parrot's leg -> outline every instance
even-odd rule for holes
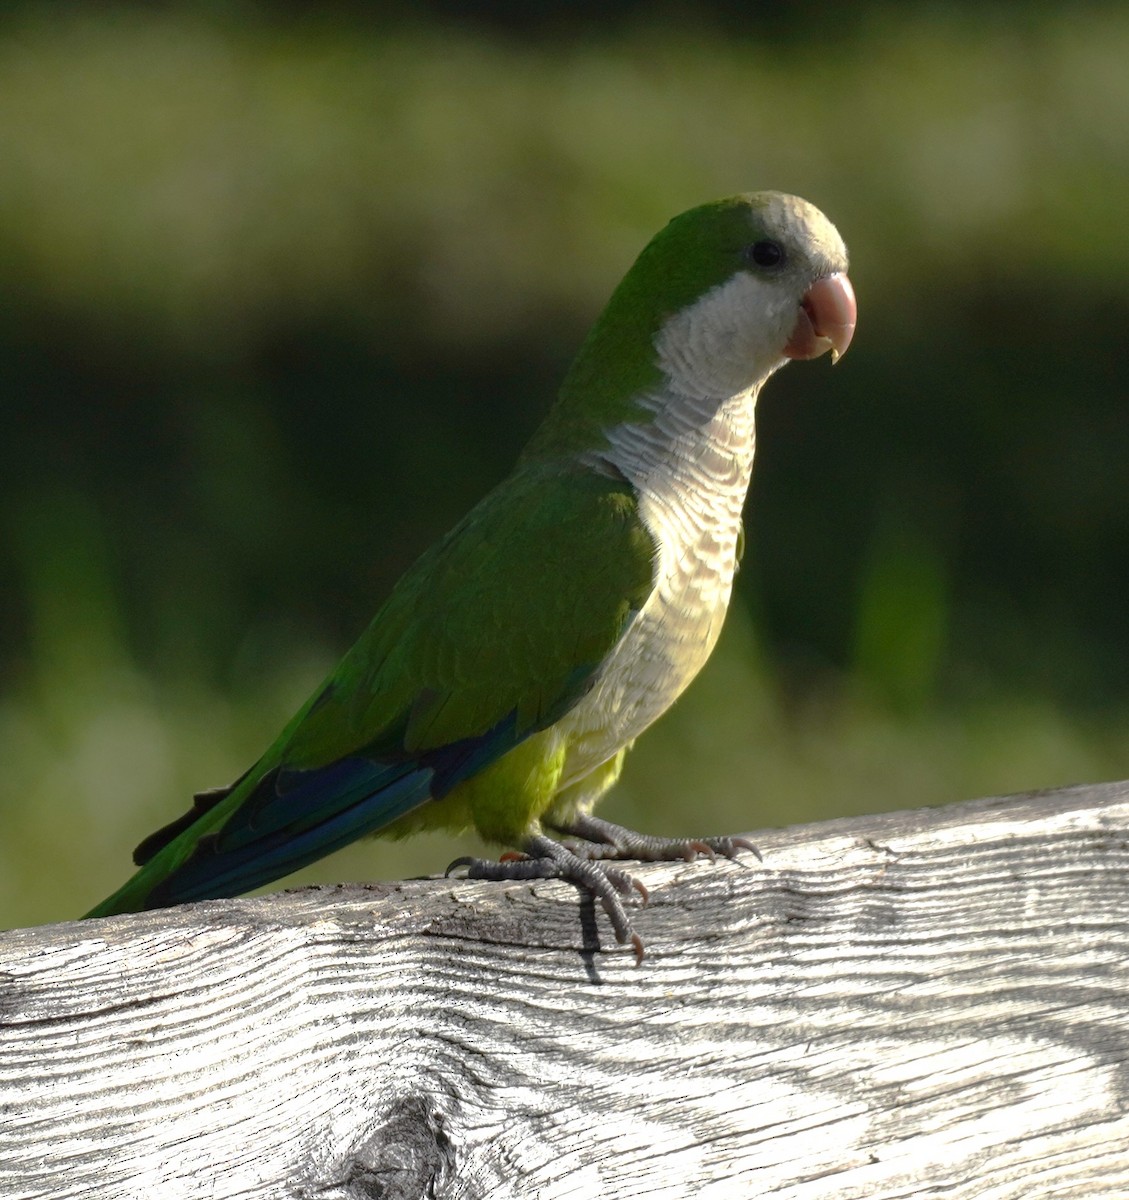
[[[618,942],[633,945],[637,963],[642,961],[644,951],[642,939],[634,930],[621,898],[637,890],[645,902],[648,897],[646,888],[625,871],[588,859],[545,835],[532,835],[524,841],[524,856],[508,855],[497,861],[467,857],[454,860],[447,870],[465,866],[467,878],[501,880],[558,879],[576,884],[599,900],[610,920]]]
[[[718,855],[733,859],[742,850],[749,850],[760,860],[761,856],[756,846],[745,838],[728,836],[703,838],[673,839],[643,834],[580,811],[566,820],[552,821],[551,828],[567,836],[580,839],[582,844],[570,843],[568,848],[579,858],[588,861],[608,859],[650,861],[694,860],[700,853],[714,859]]]

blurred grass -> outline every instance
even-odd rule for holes
[[[608,813],[646,829],[705,833],[1129,774],[1122,595],[1129,559],[1124,319],[1129,310],[1129,239],[1122,232],[1129,181],[1129,16],[1121,6],[1004,17],[1003,10],[873,9],[846,40],[782,46],[661,23],[545,44],[427,26],[384,33],[316,19],[293,24],[179,8],[63,11],[29,5],[0,24],[0,354],[13,401],[0,454],[3,697],[0,701],[0,924],[73,917],[122,880],[137,839],[181,810],[192,791],[232,779],[263,749],[413,555],[499,477],[545,407],[569,353],[642,243],[673,213],[711,196],[767,185],[800,192],[827,209],[848,238],[863,317],[858,340],[841,369],[791,368],[766,394],[742,599],[707,674],[635,751]],[[351,848],[301,878],[389,877],[439,870],[460,848],[437,840]]]
[[[661,25],[599,42],[528,46],[442,31],[359,36],[342,27],[211,21],[175,9],[11,22],[0,44],[0,213],[9,261],[44,291],[125,324],[131,337],[156,332],[216,354],[261,331],[255,315],[335,307],[342,296],[367,298],[362,322],[381,314],[404,325],[407,299],[414,336],[462,347],[549,313],[588,313],[605,299],[610,263],[623,266],[658,225],[688,205],[764,182],[822,197],[850,236],[863,293],[889,311],[923,304],[921,277],[938,287],[977,260],[990,269],[1034,274],[1033,252],[1063,280],[1121,286],[1129,260],[1129,240],[1082,234],[1117,228],[1128,175],[1129,19],[1120,7],[1041,10],[1038,22],[1009,17],[986,23],[963,10],[879,10],[847,44],[781,49]]]

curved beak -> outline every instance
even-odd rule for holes
[[[834,363],[847,351],[853,337],[857,315],[855,294],[848,277],[841,272],[817,280],[809,289],[802,301],[796,324],[783,352],[786,357],[797,359],[809,359],[818,357],[830,349]]]

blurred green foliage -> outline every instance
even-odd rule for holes
[[[527,20],[516,38],[504,4],[488,23],[378,19],[355,8],[189,6],[8,8],[0,27],[0,360],[7,398],[0,450],[0,762],[0,923],[74,916],[123,879],[134,842],[182,808],[189,793],[239,774],[362,626],[400,569],[502,475],[546,407],[573,348],[638,249],[671,214],[713,196],[768,186],[799,192],[826,209],[850,244],[862,324],[846,362],[791,367],[766,390],[740,600],[716,659],[685,701],[638,748],[609,812],[649,830],[709,832],[1129,773],[1129,627],[1122,602],[1129,571],[1129,232],[1129,14],[1121,7],[855,7],[834,38],[798,5],[795,25],[716,5],[708,19],[632,5],[604,25],[581,5],[571,36]],[[438,841],[355,848],[303,876],[330,879],[436,871],[460,847]]]

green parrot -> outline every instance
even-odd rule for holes
[[[134,877],[87,915],[98,917],[239,894],[286,875],[366,834],[401,837],[426,828],[475,829],[486,841],[512,848],[500,861],[459,859],[469,877],[569,879],[600,900],[620,941],[643,951],[621,898],[642,887],[608,860],[655,860],[735,853],[749,844],[736,838],[666,839],[639,834],[590,815],[594,803],[613,785],[633,740],[671,705],[711,655],[725,616],[742,537],[741,517],[754,457],[754,405],[763,383],[788,360],[845,353],[854,332],[856,308],[843,240],[821,211],[793,195],[760,191],[699,206],[673,219],[642,251],[578,351],[553,406],[509,475],[403,575],[358,641],[257,762],[231,786],[198,794],[190,811],[139,844]]]

